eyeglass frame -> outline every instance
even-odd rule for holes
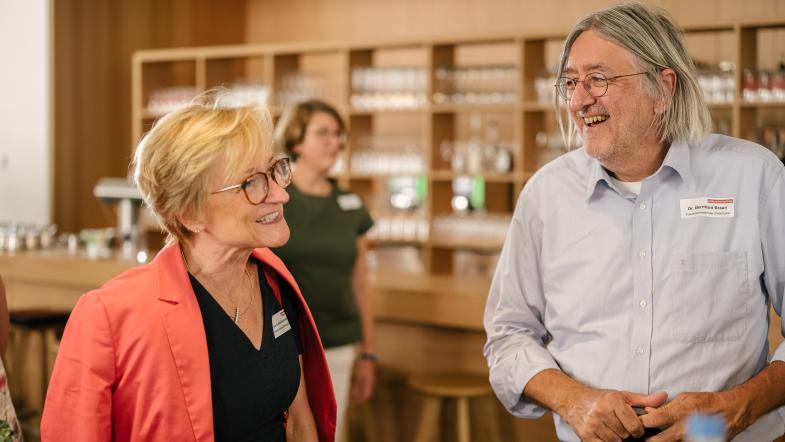
[[[607,94],[608,86],[620,78],[628,77],[647,74],[647,71],[635,73],[608,77],[604,74],[600,72],[590,72],[586,74],[582,80],[573,79],[569,77],[563,76],[559,77],[554,85],[557,94],[566,101],[570,101],[572,93],[568,96],[565,88],[564,93],[561,92],[560,83],[564,84],[566,89],[566,83],[562,80],[568,80],[583,84],[583,87],[587,94],[595,98],[600,98]],[[591,90],[592,86],[587,86],[586,79],[593,75],[603,77],[605,81],[605,87],[603,93],[598,95],[592,94]],[[575,91],[574,88],[572,94]]]
[[[270,180],[274,181],[279,187],[284,188],[288,187],[291,183],[292,179],[291,178],[291,159],[288,157],[282,157],[275,160],[271,166],[265,171],[256,172],[246,177],[241,183],[225,187],[212,192],[209,194],[216,194],[239,188],[242,190],[248,202],[253,205],[260,205],[266,200],[270,192]],[[267,189],[263,198],[258,202],[254,203],[248,194],[247,189],[249,180],[253,177],[261,174],[264,178],[264,182]],[[285,185],[281,185],[275,178],[274,170],[282,160],[287,164],[289,172],[289,180]]]
[[[303,139],[309,134],[321,139],[331,138],[333,137],[337,139],[340,145],[345,145],[348,140],[348,133],[344,130],[340,130],[336,133],[332,133],[327,129],[322,129],[318,130],[310,131],[305,130]]]

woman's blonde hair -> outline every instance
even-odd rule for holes
[[[666,111],[658,117],[654,124],[662,142],[669,143],[676,141],[694,142],[705,136],[711,129],[711,116],[698,82],[696,68],[685,47],[682,31],[671,16],[665,10],[633,2],[618,5],[589,14],[575,25],[565,40],[557,73],[557,78],[562,76],[573,44],[584,31],[592,30],[629,51],[641,72],[645,72],[644,88],[648,94],[661,102],[671,102]],[[577,133],[574,122],[559,111],[560,99],[557,94],[555,101],[559,124],[569,146]],[[668,68],[675,71],[677,78],[673,97],[659,75],[661,71]]]
[[[307,126],[313,115],[320,112],[328,114],[335,118],[338,124],[341,133],[346,132],[346,126],[342,118],[337,110],[326,102],[316,99],[310,100],[298,103],[288,108],[282,116],[275,129],[275,137],[277,149],[296,161],[298,156],[293,150],[294,147],[302,143],[306,133]]]
[[[215,89],[203,93],[190,104],[160,118],[138,144],[133,159],[134,181],[141,191],[147,204],[155,214],[162,227],[168,234],[167,243],[181,242],[188,239],[192,234],[182,222],[182,217],[196,217],[202,214],[208,197],[213,189],[209,188],[211,175],[217,173],[229,175],[243,167],[261,155],[272,155],[272,120],[266,107],[252,104],[240,105],[222,102],[225,91]]]

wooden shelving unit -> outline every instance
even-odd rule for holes
[[[318,78],[325,84],[321,95],[343,112],[352,134],[405,133],[413,135],[421,147],[428,190],[423,210],[427,220],[452,212],[453,180],[466,174],[454,173],[440,152],[441,142],[466,139],[470,115],[480,115],[498,122],[500,139],[512,145],[512,170],[508,173],[483,173],[486,210],[490,213],[511,213],[520,190],[535,171],[550,159],[537,136],[555,129],[553,105],[538,98],[534,80],[543,76],[555,62],[564,36],[560,34],[540,35],[514,35],[430,40],[378,42],[371,44],[335,44],[249,45],[138,51],[132,59],[132,113],[133,145],[159,116],[145,108],[152,92],[159,88],[186,85],[198,91],[239,82],[271,86],[269,104],[274,117],[280,116],[279,94],[292,86],[285,84],[289,75],[298,73]],[[719,24],[686,29],[688,42],[718,35],[735,45],[729,52],[735,67],[735,97],[732,103],[710,105],[712,115],[730,122],[730,134],[750,138],[761,122],[785,123],[785,103],[749,103],[742,100],[742,78],[744,69],[773,68],[759,65],[760,37],[762,32],[785,31],[785,22]],[[415,109],[387,110],[368,110],[352,106],[352,69],[357,68],[419,68],[425,72],[425,104]],[[515,103],[481,104],[436,103],[433,98],[437,88],[437,70],[444,66],[462,68],[497,66],[514,69]],[[456,250],[469,250],[484,253],[497,253],[500,244],[480,244],[469,239],[447,241],[430,239],[426,241],[374,241],[374,247],[405,245],[419,247],[428,275],[450,275],[454,274],[453,255]],[[340,183],[361,195],[367,202],[383,193],[385,180],[389,175],[351,172],[352,143],[351,136],[345,154],[346,166],[337,177]]]

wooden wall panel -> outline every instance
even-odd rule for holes
[[[554,0],[547,2],[528,0],[338,0],[249,0],[247,19],[248,42],[276,42],[325,40],[350,42],[398,39],[414,39],[443,36],[510,34],[522,32],[565,33],[577,19],[588,12],[618,3],[618,0]],[[696,25],[747,20],[785,19],[785,2],[776,0],[653,0],[649,2],[669,10],[682,25]]]
[[[124,176],[127,172],[133,143],[130,126],[130,58],[135,49],[243,43],[245,36],[245,0],[119,0],[108,2],[101,0],[58,0],[54,3],[54,163],[53,218],[63,231],[75,231],[82,228],[114,225],[115,220],[110,210],[99,205],[92,195],[92,189],[98,179],[104,176]]]

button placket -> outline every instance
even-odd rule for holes
[[[650,374],[649,358],[651,342],[653,319],[651,306],[652,282],[653,278],[651,245],[652,231],[653,225],[652,220],[651,201],[647,199],[642,189],[632,212],[632,241],[637,258],[632,262],[634,296],[632,305],[633,325],[630,341],[630,348],[631,354],[630,369],[635,371],[627,377],[627,387],[635,391],[648,391],[650,383]]]

